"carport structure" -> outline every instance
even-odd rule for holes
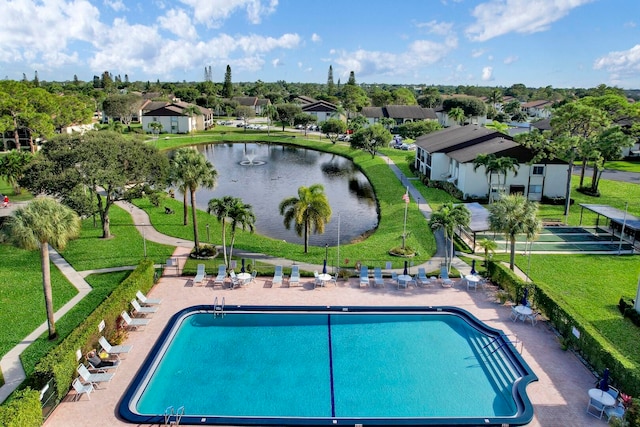
[[[640,218],[630,214],[626,211],[621,210],[608,205],[590,204],[580,204],[581,208],[580,219],[580,225],[582,225],[584,208],[596,214],[596,228],[599,227],[600,217],[602,216],[609,220],[609,224],[606,226],[612,228],[612,234],[620,233],[621,239],[626,235],[634,246],[640,235]]]
[[[489,221],[489,211],[480,204],[476,202],[466,203],[463,205],[470,211],[471,215],[469,226],[461,229],[460,232],[465,235],[472,244],[471,247],[474,254],[475,252],[477,234],[490,230]]]

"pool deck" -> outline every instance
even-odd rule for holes
[[[131,352],[125,356],[113,379],[92,393],[90,401],[85,395],[78,401],[72,401],[75,392],[70,392],[45,422],[46,427],[83,427],[87,425],[106,426],[124,426],[131,425],[118,418],[118,403],[171,316],[181,309],[198,304],[212,304],[216,296],[220,301],[224,296],[226,305],[302,305],[403,306],[452,305],[465,309],[487,324],[515,337],[522,342],[521,354],[540,379],[527,387],[527,392],[534,405],[535,416],[529,426],[538,427],[562,426],[566,427],[603,426],[607,423],[586,414],[587,390],[594,386],[595,378],[573,353],[562,351],[553,333],[543,320],[533,326],[529,323],[513,322],[509,317],[511,308],[495,302],[493,285],[484,289],[470,290],[458,283],[453,288],[433,287],[398,290],[388,282],[384,288],[360,288],[356,278],[323,288],[313,289],[313,278],[303,278],[299,287],[278,286],[272,287],[270,278],[259,277],[248,287],[231,290],[227,287],[206,285],[194,286],[190,277],[181,277],[168,274],[162,277],[150,292],[149,297],[163,300],[157,312],[150,316],[150,323],[140,330],[130,332],[126,343],[133,345]],[[215,365],[218,361],[213,350],[211,356],[211,377],[215,381]]]

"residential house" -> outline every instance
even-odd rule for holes
[[[247,106],[253,108],[257,117],[263,114],[264,108],[267,105],[271,104],[271,101],[268,99],[261,99],[257,97],[253,96],[249,96],[245,97],[234,97],[230,100],[237,102],[239,106]]]
[[[396,123],[397,126],[407,122],[430,120],[437,120],[437,116],[435,112],[432,108],[425,108],[415,105],[388,105],[381,107],[365,107],[361,110],[360,114],[367,118],[369,124],[373,124],[379,122],[381,118],[392,118]]]
[[[441,126],[446,127],[455,126],[459,124],[452,120],[444,110],[442,106],[439,106],[434,109],[436,115],[439,122]],[[484,126],[488,120],[486,114],[481,116],[473,116],[466,119],[465,123],[479,125]]]
[[[523,193],[531,200],[540,200],[544,197],[556,198],[565,196],[568,167],[567,163],[558,159],[550,160],[546,159],[536,163],[530,163],[534,157],[533,151],[516,143],[512,137],[478,125],[468,125],[451,127],[419,137],[415,142],[417,146],[415,164],[416,168],[429,179],[453,183],[463,194],[465,199],[487,197],[491,191],[495,194]],[[479,154],[493,154],[497,157],[509,157],[517,159],[519,166],[516,174],[509,172],[506,178],[506,186],[503,182],[505,176],[491,175],[491,187],[483,165],[474,171],[474,161]]]
[[[316,123],[321,123],[331,118],[335,117],[338,113],[337,106],[327,101],[321,100],[315,100],[314,102],[308,103],[301,106],[303,113],[309,114],[316,117]]]
[[[192,104],[178,101],[160,107],[154,110],[146,112],[142,117],[142,127],[146,132],[151,132],[152,128],[148,125],[153,122],[158,122],[162,124],[162,131],[173,134],[184,133],[188,133],[194,130],[206,130],[213,126],[213,114],[212,110]],[[197,107],[199,114],[190,115],[185,111],[192,105]]]
[[[533,100],[525,103],[521,105],[521,111],[525,113],[530,117],[541,119],[551,118],[551,110],[553,105],[553,101],[543,100]]]

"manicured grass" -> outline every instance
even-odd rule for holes
[[[619,170],[619,171],[632,172],[640,173],[640,159],[633,161],[626,161],[622,160],[618,161],[610,161],[606,162],[605,167],[606,169]]]
[[[617,307],[619,299],[623,297],[627,300],[635,298],[640,270],[637,256],[579,255],[555,255],[549,256],[532,254],[531,260],[530,276],[533,282],[552,295],[553,299],[576,315],[592,325],[625,357],[632,361],[636,366],[640,366],[640,353],[638,345],[640,341],[640,328],[623,318]],[[518,254],[516,261],[523,271],[527,270],[528,257]]]
[[[90,275],[86,279],[93,290],[56,323],[59,338],[54,341],[49,341],[46,334],[41,336],[21,354],[21,359],[27,376],[31,374],[38,361],[67,336],[110,294],[117,285],[127,278],[131,271],[120,271],[122,272],[107,273]]]
[[[115,205],[110,210],[110,229],[113,237],[109,239],[102,239],[102,230],[99,219],[96,218],[96,224],[94,228],[93,218],[83,219],[81,237],[70,242],[62,253],[66,260],[78,271],[132,265],[137,265],[144,256],[144,241],[143,237],[134,226],[129,212]],[[147,257],[151,259],[156,263],[164,263],[174,251],[174,247],[160,244],[146,240]]]
[[[5,179],[0,178],[0,194],[9,196],[11,202],[18,202],[31,200],[33,197],[33,195],[23,188],[21,194],[15,195],[13,187],[7,183]]]
[[[40,266],[40,251],[25,251],[3,243],[0,247],[0,258],[2,262],[0,273],[0,358],[41,324],[46,322],[46,314],[42,284],[42,274]],[[77,290],[71,285],[55,266],[51,265],[51,277],[53,296],[54,310],[58,309],[76,294]]]

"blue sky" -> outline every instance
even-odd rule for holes
[[[594,87],[601,83],[626,88],[640,88],[640,0],[334,0],[163,0],[133,1],[121,0],[0,0],[0,16],[4,17],[0,31],[0,78],[21,79],[24,72],[31,80],[36,69],[41,80],[71,80],[74,74],[84,81],[107,70],[113,74],[128,75],[130,80],[203,81],[205,67],[211,66],[214,81],[222,81],[227,64],[231,65],[233,81],[277,81],[326,83],[329,66],[333,67],[335,81],[346,81],[350,71],[354,71],[358,83],[375,83],[504,86],[521,83],[531,87]]]

